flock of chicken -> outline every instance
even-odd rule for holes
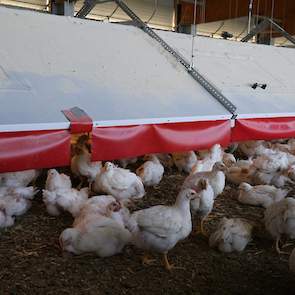
[[[179,153],[145,155],[143,164],[134,173],[125,168],[131,163],[136,165],[137,158],[119,160],[122,168],[110,162],[92,162],[86,136],[82,136],[75,145],[71,165],[72,176],[80,179],[80,185],[74,189],[70,177],[53,169],[48,170],[45,187],[42,191],[43,201],[49,214],[56,217],[66,210],[74,217],[73,226],[64,230],[58,239],[62,250],[77,254],[92,252],[103,258],[121,252],[127,244],[132,244],[144,251],[143,263],[150,264],[149,252],[163,253],[163,262],[166,269],[170,270],[174,267],[168,261],[167,254],[178,242],[189,236],[192,231],[192,220],[200,220],[200,230],[203,235],[208,236],[204,229],[204,222],[212,210],[215,198],[223,192],[226,181],[238,185],[237,198],[240,203],[265,207],[264,223],[266,229],[276,241],[276,250],[280,252],[280,240],[282,235],[295,239],[295,199],[289,196],[295,181],[295,139],[271,141],[248,141],[234,146],[231,150],[238,149],[245,159],[237,160],[232,153],[227,153],[217,143],[209,150],[196,152],[192,151]],[[8,227],[14,225],[14,218],[25,213],[31,207],[31,201],[38,191],[34,184],[40,173],[36,169],[17,172],[0,174],[0,227]],[[166,168],[173,165],[188,174],[180,189],[174,205],[170,206],[159,205],[129,213],[133,203],[137,202],[145,196],[145,187],[150,186],[156,187],[160,183]],[[216,229],[209,237],[209,245],[224,252],[243,251],[252,237],[253,225],[245,219],[237,218],[222,218]],[[289,259],[290,269],[295,271],[295,249]]]

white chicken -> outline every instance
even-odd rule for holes
[[[56,191],[57,199],[57,205],[65,211],[70,212],[73,217],[75,217],[79,215],[80,211],[88,199],[88,188],[83,188],[80,190],[75,189],[65,190],[60,190]]]
[[[145,162],[136,170],[136,174],[140,177],[142,181],[145,186],[155,186],[159,184],[163,176],[164,172],[164,168],[157,157],[157,156],[150,154],[152,155],[146,155],[144,158]]]
[[[179,172],[185,171],[183,172],[190,173],[192,169],[192,167],[196,164],[197,160],[197,157],[194,151],[188,151],[190,152],[186,152],[172,153],[172,156],[175,166],[178,168]]]
[[[287,175],[288,175],[288,171],[282,171],[270,173],[265,172],[261,170],[256,170],[256,171],[253,176],[253,182],[258,185],[260,184],[264,184],[273,185],[280,188],[291,186],[295,184]]]
[[[288,152],[284,152],[277,149],[268,148],[262,147],[260,147],[259,150],[260,151],[259,156],[262,156],[270,158],[268,161],[273,167],[273,163],[270,162],[278,161],[278,165],[280,165],[280,170],[285,169],[290,165],[295,164],[295,156],[292,154]],[[269,163],[268,163],[264,165],[267,165],[268,167]]]
[[[28,211],[31,207],[31,201],[37,192],[36,190],[29,188],[29,190],[23,190],[27,188],[12,188],[0,197],[0,227],[6,227],[14,225],[14,216],[18,216],[22,215]]]
[[[5,173],[0,174],[0,183],[2,186],[11,187],[25,187],[36,180],[40,173],[40,171],[39,170],[31,169],[32,170],[27,170],[15,172],[11,172]]]
[[[33,199],[33,197],[37,194],[38,190],[32,186],[28,187],[0,187],[0,198],[5,196],[8,195],[14,195],[22,197],[26,199]]]
[[[227,168],[231,167],[236,164],[237,160],[236,162],[236,159],[233,154],[224,152],[223,154],[222,161],[226,167],[229,167]]]
[[[290,179],[287,175],[288,174],[287,171],[283,171],[275,174],[271,181],[271,184],[275,186],[280,188],[287,187],[294,187],[295,183],[294,181]]]
[[[116,202],[116,200],[113,196],[109,195],[100,195],[98,196],[94,196],[88,199],[83,206],[78,217],[76,217],[74,222],[76,222],[79,218],[79,217],[83,215],[100,214],[105,215],[106,213],[106,209],[108,205],[114,202]]]
[[[251,237],[253,226],[247,222],[239,218],[233,218],[229,219],[224,217],[220,222],[217,227],[216,231],[210,235],[209,242],[210,247],[216,247],[222,252],[229,253],[235,251],[239,252],[243,251],[251,239]]]
[[[0,207],[5,209],[6,214],[10,216],[18,216],[22,215],[28,211],[30,209],[31,205],[31,201],[29,200],[16,195],[6,195],[0,199]]]
[[[213,208],[214,202],[214,193],[213,189],[209,183],[208,179],[200,179],[197,185],[196,193],[197,193],[196,197],[192,200],[191,201],[191,211],[193,216],[196,215],[201,218],[201,233],[206,236],[206,234],[204,228],[204,222],[208,215],[209,215]]]
[[[207,157],[209,157],[212,161],[217,162],[222,162],[223,157],[224,153],[224,152],[220,144],[214,144],[211,148],[209,153]]]
[[[204,157],[200,160],[197,160],[196,164],[192,167],[192,173],[200,172],[211,171],[212,170],[215,163],[217,162],[221,162],[223,158],[223,153],[224,153],[220,145],[218,144],[214,144],[211,149],[205,153],[203,151],[202,156]]]
[[[119,201],[128,202],[129,199],[138,199],[142,198],[145,194],[144,186],[140,178],[135,174],[126,169],[121,168],[117,167],[111,162],[106,162],[104,166],[100,175],[97,175],[93,188],[95,192],[104,192],[113,196]]]
[[[242,153],[249,157],[252,156],[258,155],[259,154],[266,148],[267,144],[265,141],[261,140],[257,140],[255,141],[247,141],[240,143],[239,144],[239,150],[243,152]]]
[[[225,177],[224,172],[223,172],[226,168],[224,164],[220,162],[216,162],[213,167],[212,171],[208,172],[203,172],[191,173],[185,180],[182,186],[182,189],[190,188],[196,190],[197,190],[197,185],[200,179],[207,179],[209,180],[209,184],[211,185],[214,192],[214,198],[215,198],[220,194],[223,192],[225,185]]]
[[[173,159],[171,155],[167,153],[157,153],[155,154],[160,161],[163,166],[167,168],[169,168],[173,167],[174,164]]]
[[[216,162],[220,162],[222,161],[223,153],[224,153],[220,144],[215,144],[208,150],[203,150],[198,152],[199,155],[201,159],[206,159],[204,158],[210,159]]]
[[[244,182],[240,184],[239,189],[239,193],[238,198],[239,202],[246,204],[258,206],[262,206],[266,208],[273,203],[281,200],[286,197],[289,191],[289,190],[277,188],[275,186],[267,185],[262,185],[252,186],[249,184]]]
[[[132,158],[127,158],[121,159],[119,160],[120,164],[123,168],[125,168],[130,164],[135,164],[137,162],[138,158],[136,157],[130,157]]]
[[[253,166],[258,169],[268,173],[272,173],[281,170],[287,169],[289,165],[289,161],[288,158],[286,154],[281,152],[277,152],[279,153],[274,153],[266,155],[262,155],[258,157],[253,160]]]
[[[232,166],[233,167],[229,167],[226,171],[226,179],[230,182],[238,185],[243,182],[249,183],[252,184],[253,182],[253,177],[256,170],[256,168],[252,167],[252,166],[248,168],[244,167]]]
[[[55,169],[49,169],[48,172],[46,181],[45,186],[45,190],[52,191],[50,192],[62,189],[71,189],[72,187],[72,185],[70,177],[62,173],[63,174],[57,173],[59,172]]]
[[[280,246],[279,248],[280,239],[283,234],[292,239],[295,239],[295,199],[288,197],[280,201],[272,204],[266,208],[264,218],[265,226],[267,230],[276,241],[276,249],[278,253],[281,253]]]
[[[260,170],[256,170],[252,177],[253,181],[253,184],[258,185],[270,185],[272,183],[272,179],[273,179],[276,173],[268,173]],[[246,180],[245,182],[247,182]]]
[[[81,178],[82,177],[86,177],[88,181],[90,184],[94,181],[97,174],[99,174],[102,168],[102,164],[100,161],[96,162],[91,162],[91,155],[88,151],[87,147],[83,145],[84,146],[80,146],[79,145],[75,146],[75,155],[72,157],[71,162],[71,170],[74,175]],[[83,182],[81,179],[81,183]]]
[[[43,190],[43,200],[46,206],[47,212],[51,215],[56,216],[60,215],[61,211],[66,211],[71,213],[74,218],[79,215],[80,211],[86,202],[88,198],[88,188],[84,188],[80,190],[74,189],[62,189],[53,191]]]
[[[15,218],[9,215],[8,216],[4,207],[0,207],[0,228],[3,228],[10,227],[14,225],[14,222]]]
[[[131,235],[128,230],[117,222],[111,217],[114,212],[120,209],[117,202],[113,202],[107,206],[108,212],[104,215],[96,215],[95,218],[83,223],[76,224],[75,228],[68,228],[61,233],[59,240],[62,250],[70,252],[74,254],[79,254],[92,252],[101,257],[108,257],[121,252],[125,245],[129,243],[131,239]]]
[[[117,202],[115,198],[109,195],[101,195],[99,196],[95,196],[87,200],[87,201],[82,208],[79,214],[75,219],[73,225],[75,228],[78,224],[81,228],[81,224],[89,223],[91,219],[95,219],[97,215],[106,215],[108,211],[108,206],[112,203]],[[113,211],[111,218],[112,218],[124,227],[127,223],[130,216],[129,210],[118,202],[118,206],[120,206],[120,210]]]
[[[172,270],[173,266],[169,262],[167,256],[168,251],[172,249],[176,244],[179,241],[186,238],[190,233],[192,229],[192,225],[190,209],[190,201],[196,196],[196,192],[189,189],[187,189],[180,192],[173,206],[166,206],[160,205],[137,211],[132,214],[129,223],[129,228],[133,236],[133,242],[137,247],[146,251],[155,251],[163,254],[165,268],[168,270]],[[143,262],[148,262],[145,254]]]

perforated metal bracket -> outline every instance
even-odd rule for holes
[[[193,79],[203,86],[224,108],[234,115],[236,114],[236,106],[221,93],[217,88],[198,72],[195,68],[191,67],[190,63],[175,50],[170,46],[157,34],[140,19],[122,0],[114,0],[121,9],[134,21],[136,25],[154,39],[167,51],[176,58],[176,60],[184,66]]]

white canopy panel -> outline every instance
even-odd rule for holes
[[[194,47],[194,66],[215,85],[232,102],[237,106],[238,118],[265,117],[278,117],[295,116],[295,85],[294,81],[295,73],[295,50],[271,46],[237,42],[225,40],[219,40],[203,37],[196,37]],[[183,56],[191,61],[192,36],[183,34],[178,34],[167,32],[159,32],[160,36],[183,55]],[[254,90],[251,86],[255,83],[267,84],[266,90],[258,87]]]
[[[230,118],[230,114],[196,82],[192,79],[178,63],[153,40],[143,32],[135,27],[102,23],[66,17],[41,14],[34,12],[4,8],[0,8],[0,34],[1,38],[0,57],[0,131],[59,129],[66,128],[70,125],[61,112],[61,110],[76,106],[85,110],[94,121],[95,125],[104,126],[170,122],[213,120]]]

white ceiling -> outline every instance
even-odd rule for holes
[[[133,10],[145,21],[149,21],[149,25],[154,28],[169,30],[173,30],[173,0],[125,0],[129,7]],[[224,30],[234,35],[233,40],[239,40],[247,34],[248,17],[242,17],[238,18],[201,24],[197,25],[197,30],[198,34],[216,38],[220,38],[220,35]],[[129,18],[120,9],[116,9],[117,7],[114,2],[107,2],[96,6],[88,16],[88,18],[98,20],[114,22],[123,21],[129,21]],[[48,10],[48,4],[49,0],[0,0],[0,4],[9,5],[46,11]],[[273,44],[279,46],[293,46],[286,38],[282,37],[273,39]],[[81,7],[84,0],[78,0],[75,6],[75,11],[78,11]],[[252,26],[255,26],[255,16],[253,16]]]

